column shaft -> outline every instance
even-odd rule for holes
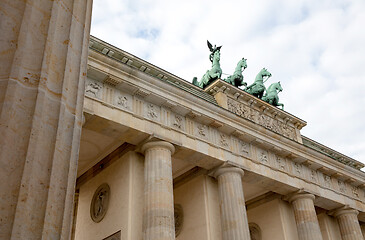
[[[175,240],[174,210],[173,193],[173,185],[171,159],[171,156],[174,151],[173,145],[169,143],[160,141],[158,142],[150,142],[145,144],[142,148],[142,150],[145,154],[145,179],[144,200],[143,225],[143,240]]]
[[[314,205],[314,200],[315,196],[311,194],[305,193],[299,193],[294,195],[290,198],[290,202],[292,202],[298,233],[299,240],[312,240],[314,239],[318,240],[322,240],[322,237],[317,217]]]
[[[72,207],[81,129],[84,94],[84,83],[86,76],[87,57],[92,0],[79,1],[73,0],[58,1],[40,0],[34,1],[5,0],[0,3],[3,14],[0,14],[0,43],[0,106],[0,190],[0,218],[1,222],[0,239],[69,239],[71,230]]]
[[[244,197],[242,184],[242,180],[243,170],[237,168],[229,167],[219,169],[215,174],[216,177],[217,175],[220,200],[221,220],[222,228],[223,240],[249,240],[250,236]]]
[[[334,213],[334,214],[337,219],[339,226],[341,234],[342,240],[362,240],[364,239],[362,233],[358,219],[357,214],[358,216],[358,211],[348,208],[342,208],[338,210]]]

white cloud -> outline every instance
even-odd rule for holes
[[[344,1],[340,0],[304,1],[277,0],[237,1],[230,0],[224,1],[182,1],[142,0],[138,1],[94,0],[93,20],[91,33],[97,37],[146,60],[189,81],[196,75],[199,79],[210,66],[206,42],[207,38],[214,44],[223,45],[221,52],[221,65],[224,73],[232,73],[239,59],[243,57],[248,58],[248,68],[244,71],[245,80],[250,83],[254,81],[255,76],[262,67],[266,67],[274,76],[267,82],[281,81],[284,90],[279,96],[287,111],[307,121],[309,125],[302,129],[303,134],[338,151],[365,163],[365,93],[365,79],[364,75],[365,65],[365,33],[363,26],[365,19],[365,4],[363,0]]]

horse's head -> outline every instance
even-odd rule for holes
[[[243,58],[239,61],[241,62],[239,63],[242,68],[243,66],[243,69],[246,69],[247,67],[247,61],[246,63],[247,59]]]
[[[283,89],[281,85],[280,81],[272,84],[273,88],[279,92],[283,91]]]
[[[267,76],[265,77],[270,77],[273,75],[265,68],[263,68],[260,72],[261,76],[263,77]]]

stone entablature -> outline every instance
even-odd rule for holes
[[[237,131],[231,131],[231,134],[220,130],[223,124],[188,110],[184,112],[175,112],[174,109],[179,109],[175,103],[165,101],[162,106],[155,103],[148,102],[145,98],[152,93],[145,90],[138,89],[131,93],[124,92],[116,88],[110,88],[109,84],[96,81],[92,79],[88,78],[85,86],[99,85],[97,93],[88,91],[88,87],[86,89],[86,97],[91,100],[97,101],[107,107],[133,114],[133,116],[149,121],[157,123],[166,129],[171,129],[187,136],[207,143],[212,146],[228,151],[237,156],[249,159],[256,163],[297,178],[312,184],[358,200],[365,201],[365,193],[360,185],[364,183],[358,181],[352,182],[336,178],[335,171],[327,173],[320,170],[329,170],[329,168],[322,168],[312,169],[309,164],[298,156],[291,155],[282,149],[276,148],[257,138],[251,137]]]
[[[177,88],[143,73],[138,73],[138,70],[132,70],[128,64],[118,63],[98,53],[91,51],[89,59],[89,77],[86,83],[86,90],[85,111],[94,114],[99,114],[93,110],[102,108],[106,111],[118,111],[118,119],[136,118],[141,120],[148,124],[153,124],[167,130],[159,132],[157,127],[152,130],[144,127],[139,131],[147,131],[162,139],[168,137],[168,132],[173,132],[181,135],[180,140],[190,141],[185,147],[198,151],[222,161],[230,160],[239,164],[245,169],[294,187],[305,185],[319,187],[312,190],[315,194],[326,197],[324,193],[330,193],[329,198],[334,195],[346,197],[346,202],[354,201],[352,205],[360,210],[365,210],[364,173],[354,169],[343,169],[343,165],[325,155],[304,146],[298,141],[293,141],[289,138],[278,135],[272,131],[263,131],[262,126],[232,113],[215,105],[203,101],[195,96],[188,95],[181,89]],[[288,119],[282,117],[282,111],[271,106],[274,110],[269,108],[261,109],[264,114],[277,111],[276,117],[281,121],[285,120],[293,128],[299,131],[301,121],[289,114]],[[193,149],[192,142],[199,142],[199,146],[212,146],[215,152],[211,154],[207,148]],[[217,165],[216,164],[201,166],[208,169]],[[259,111],[260,106],[253,102],[255,110]],[[292,177],[296,181],[288,181],[288,177]],[[182,144],[171,139],[171,143]],[[131,128],[136,126],[131,124]],[[299,185],[298,180],[302,180]],[[315,192],[320,188],[320,192]]]

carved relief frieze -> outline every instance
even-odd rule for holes
[[[344,182],[340,180],[338,180],[338,187],[340,192],[345,193],[346,191],[346,186]]]
[[[149,119],[158,121],[159,119],[160,111],[160,107],[157,106],[153,104],[149,103],[147,103],[145,109],[145,113],[147,118],[149,118]]]
[[[318,181],[318,176],[317,171],[312,169],[310,175],[310,177],[311,181],[317,183]]]
[[[226,148],[229,146],[228,139],[227,135],[223,134],[224,133],[219,133],[219,145]]]
[[[324,186],[328,188],[331,188],[331,177],[327,175],[323,174]]]
[[[129,101],[127,97],[125,96],[121,96],[123,95],[119,96],[118,95],[117,101],[117,105],[118,105],[124,108],[128,108],[128,101]]]
[[[182,116],[175,114],[173,118],[172,119],[172,126],[177,129],[182,130],[184,129],[183,122],[184,124],[183,118]]]
[[[258,159],[261,163],[266,164],[270,163],[269,162],[268,152],[267,151],[262,149],[258,149]]]
[[[300,176],[302,173],[302,168],[303,168],[302,164],[298,163],[299,162],[294,162],[294,169],[293,167],[294,171],[294,174]]]
[[[254,122],[268,129],[286,137],[297,141],[296,136],[296,132],[294,127],[288,125],[288,123],[285,123],[271,117],[250,107],[229,98],[227,102],[228,106],[228,110],[244,118]]]
[[[208,127],[206,125],[198,123],[197,126],[196,133],[198,134],[195,134],[199,137],[203,138],[207,138],[208,136]]]
[[[88,78],[87,77],[85,89],[85,93],[86,95],[91,97],[100,99],[102,98],[102,94],[103,84],[99,82],[92,80]]]
[[[131,95],[124,93],[118,90],[117,89],[114,95],[114,102],[113,100],[114,105],[125,110],[132,110],[133,106],[131,105],[133,104],[132,97]]]
[[[275,158],[276,156],[276,160],[277,168],[280,170],[285,171],[286,169],[286,162],[285,158],[280,157],[282,156],[277,156],[276,154]]]
[[[249,155],[250,147],[250,145],[249,144],[245,142],[240,140],[239,143],[239,150],[240,154],[247,155]]]
[[[351,188],[353,196],[357,197],[358,199],[359,197],[359,188],[355,186],[352,186]]]

